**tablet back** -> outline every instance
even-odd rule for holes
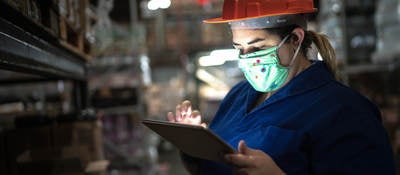
[[[170,142],[183,152],[194,157],[221,162],[222,162],[223,156],[222,158],[223,153],[235,153],[235,150],[216,135],[209,130],[201,126],[176,123],[164,121],[148,120],[143,120],[143,124],[145,125],[165,139]]]

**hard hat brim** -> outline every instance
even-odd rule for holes
[[[222,17],[214,18],[203,20],[204,23],[211,24],[227,23],[229,22],[245,20],[255,18],[265,17],[272,16],[289,15],[294,14],[298,14],[313,13],[318,11],[318,9],[316,8],[311,9],[313,10],[302,11],[290,12],[280,13],[276,13],[265,15],[250,17],[239,18],[231,19],[225,19]]]

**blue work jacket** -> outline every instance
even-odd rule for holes
[[[274,94],[255,108],[251,109],[261,93],[254,90],[247,81],[240,82],[229,92],[222,102],[209,127],[214,132],[234,148],[237,148],[239,140],[245,140],[248,147],[261,150],[270,155],[279,167],[288,174],[299,175],[384,175],[395,175],[394,159],[390,142],[387,133],[381,123],[380,113],[376,106],[366,98],[350,88],[336,81],[322,61],[318,61],[302,72]],[[203,160],[201,164],[201,174],[216,175],[231,174],[231,168],[223,165]]]

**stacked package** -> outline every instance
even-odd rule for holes
[[[375,16],[376,27],[377,31],[378,39],[376,51],[373,56],[373,62],[378,63],[389,63],[395,61],[396,57],[400,55],[400,45],[397,43],[400,39],[399,32],[400,34],[400,13],[398,9],[400,9],[400,1],[396,0],[381,0],[377,2],[377,10]]]

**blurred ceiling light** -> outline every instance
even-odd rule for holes
[[[150,10],[156,10],[160,8],[162,9],[166,9],[170,7],[171,3],[171,0],[150,0],[149,2],[148,0],[147,8]]]
[[[153,0],[150,0],[147,5],[147,8],[150,10],[157,10],[158,8],[157,2]]]
[[[214,50],[209,53],[211,54],[207,56],[203,56],[198,59],[198,64],[201,66],[215,66],[222,65],[227,61],[238,60],[239,50],[235,49],[221,49],[219,50]]]
[[[217,57],[209,56],[203,56],[198,59],[198,62],[201,67],[202,66],[212,66],[223,65],[225,62],[225,60]]]
[[[224,90],[229,89],[229,86],[224,82],[219,79],[205,70],[203,69],[198,69],[196,72],[196,74],[197,78],[198,78],[206,83],[210,86],[216,89]]]
[[[202,85],[203,86],[200,86],[199,93],[201,97],[210,100],[222,100],[226,95],[229,91],[229,89],[216,89],[208,85]]]
[[[165,9],[169,8],[171,4],[171,0],[159,0],[159,6],[161,9]]]
[[[238,59],[239,51],[238,49],[218,49],[220,50],[215,50],[211,51],[210,55],[213,56],[223,57],[226,60],[236,60]]]

